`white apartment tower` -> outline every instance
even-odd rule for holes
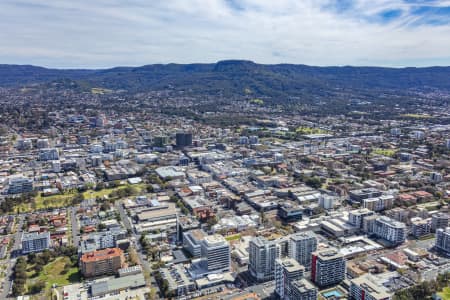
[[[308,232],[303,232],[294,234],[290,236],[289,243],[289,257],[294,259],[306,268],[306,270],[310,270],[311,266],[311,256],[312,252],[316,251],[317,247],[317,239],[314,233],[310,231],[306,231]]]

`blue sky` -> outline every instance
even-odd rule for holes
[[[347,65],[412,66],[450,65],[450,0],[214,0],[0,0],[0,63],[29,64],[62,68],[101,68],[121,65],[134,66],[155,63],[171,63],[213,62],[225,59],[247,59],[262,63],[291,63],[315,65]]]

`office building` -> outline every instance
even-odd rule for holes
[[[39,232],[35,232],[31,233],[24,233],[22,236],[22,254],[26,254],[31,253],[40,252],[44,250],[49,249],[50,245],[50,234],[49,232],[37,233]]]
[[[262,237],[256,237],[251,239],[249,243],[249,270],[251,275],[259,282],[266,281],[274,279],[275,265],[275,260],[280,257],[281,249],[280,245],[275,241],[268,241]]]
[[[394,245],[398,245],[403,243],[406,239],[407,232],[405,223],[400,222],[396,221],[390,218],[385,216],[381,216],[375,220],[374,229],[374,233],[377,237],[381,238],[390,243]]]
[[[437,232],[435,231],[440,228],[443,229],[448,227],[449,223],[449,215],[445,213],[439,212],[432,215],[431,228],[433,232]]]
[[[81,273],[86,277],[93,277],[105,275],[112,275],[116,273],[123,267],[125,260],[124,255],[122,250],[118,248],[108,248],[101,250],[95,251],[83,254],[80,259]]]
[[[327,210],[334,208],[336,200],[336,197],[330,195],[322,194],[319,199],[319,206]]]
[[[362,203],[364,199],[366,199],[378,197],[382,195],[381,191],[375,188],[365,188],[363,189],[353,190],[349,191],[349,199],[351,202],[358,203]]]
[[[49,140],[47,139],[38,139],[36,142],[36,146],[38,149],[49,148],[50,144],[49,145]]]
[[[430,175],[430,181],[432,181],[434,183],[439,183],[443,181],[443,175],[441,173],[437,172],[432,172]]]
[[[33,181],[32,179],[21,176],[10,176],[8,180],[8,184],[7,193],[10,194],[15,194],[32,192],[33,190]]]
[[[399,128],[392,128],[390,131],[391,135],[396,136],[402,135],[401,134],[401,129]]]
[[[411,134],[413,138],[421,140],[422,139],[425,137],[425,133],[424,132],[419,130],[415,130],[414,132],[413,130]]]
[[[239,144],[244,145],[248,144],[249,142],[249,138],[246,136],[240,136],[239,139]]]
[[[201,244],[202,257],[206,258],[208,272],[225,272],[230,270],[231,257],[230,254],[231,253],[229,243],[220,235],[213,235],[204,237]]]
[[[295,259],[289,258],[285,258],[281,259],[275,259],[275,291],[280,298],[281,299],[285,300],[296,299],[292,298],[291,287],[291,282],[302,278],[305,270],[305,268],[298,263]]]
[[[201,257],[192,260],[191,265],[188,271],[194,280],[200,279],[209,275],[225,273],[230,271],[231,257],[231,253],[229,243],[220,235],[211,235],[203,237],[199,242],[201,250]]]
[[[312,254],[311,279],[317,286],[321,287],[325,287],[337,284],[345,279],[346,263],[344,256],[338,252],[338,250],[334,248],[317,251]]]
[[[176,133],[176,146],[179,148],[187,147],[192,145],[192,133],[182,132],[180,133]]]
[[[253,145],[256,144],[260,143],[259,142],[259,137],[257,136],[250,136],[249,139],[249,143]]]
[[[29,150],[33,148],[32,140],[30,139],[21,139],[23,140],[18,140],[17,145],[17,149],[20,150]]]
[[[291,299],[300,300],[317,300],[318,296],[318,292],[316,287],[310,282],[303,278],[302,279],[296,280],[291,282],[290,293],[291,291]]]
[[[436,234],[435,248],[440,251],[441,251],[447,255],[450,256],[450,227],[445,228],[447,229],[437,229]]]
[[[164,147],[169,144],[169,142],[170,140],[168,136],[155,136],[153,140],[153,146],[156,147],[160,147],[158,148]]]
[[[351,280],[350,291],[350,295],[349,299],[354,300],[390,300],[391,296],[383,286],[378,284],[373,276],[369,274],[366,274]]]
[[[317,250],[317,239],[314,233],[310,231],[306,231],[308,232],[303,232],[294,234],[290,236],[288,245],[289,257],[294,259],[306,268],[306,270],[310,270],[311,266],[311,253]]]
[[[183,247],[186,251],[190,253],[193,258],[197,258],[201,257],[202,252],[201,251],[201,242],[206,235],[207,234],[203,231],[199,229],[194,229],[194,230],[183,232]]]
[[[278,216],[282,221],[286,223],[295,222],[302,220],[302,207],[299,206],[289,205],[284,204],[278,208]]]
[[[42,161],[59,160],[59,154],[57,149],[55,148],[44,148],[39,151],[39,160]]]

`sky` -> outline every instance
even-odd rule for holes
[[[244,59],[267,64],[288,63],[324,66],[335,65],[393,66],[391,67],[450,65],[450,0],[215,0],[0,0],[0,64],[29,64],[58,68],[104,68],[116,66],[137,66],[156,63],[208,63],[226,59]]]

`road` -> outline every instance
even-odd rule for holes
[[[79,229],[77,220],[76,215],[76,208],[74,207],[72,207],[70,209],[71,219],[72,239],[73,245],[77,247],[79,246],[79,239],[80,241],[79,233]]]
[[[9,262],[6,272],[5,278],[2,291],[0,294],[0,299],[7,299],[10,290],[12,286],[12,271],[16,262],[17,253],[20,251],[21,247],[22,232],[23,220],[23,216],[19,214],[16,227],[16,232],[14,236],[14,243],[10,253],[11,256]]]
[[[115,203],[116,208],[119,212],[120,216],[122,222],[126,228],[131,234],[133,238],[133,245],[136,249],[140,263],[144,270],[147,274],[151,274],[152,271],[148,262],[142,251],[142,249],[139,241],[140,239],[140,235],[137,235],[134,230],[130,221],[122,205],[122,201],[116,201],[116,205]],[[149,281],[146,283],[150,286],[151,286],[151,282]]]

